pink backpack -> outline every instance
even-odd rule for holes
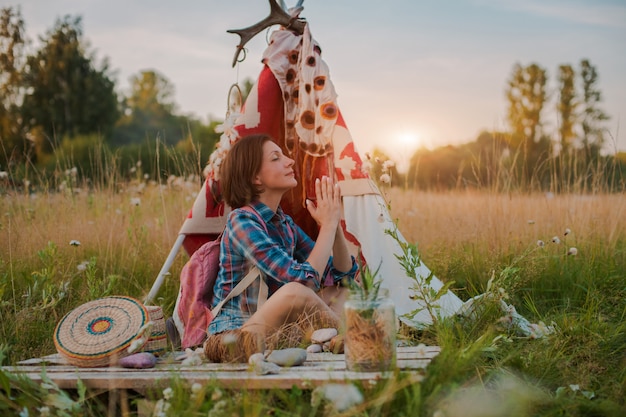
[[[244,278],[213,310],[211,309],[215,285],[219,271],[220,244],[223,232],[214,240],[206,243],[194,252],[181,271],[180,278],[180,287],[173,314],[173,319],[181,339],[181,347],[185,349],[201,345],[206,340],[208,326],[226,301],[240,294],[258,277],[262,280],[258,303],[259,307],[267,298],[268,289],[257,268],[253,267]],[[261,216],[252,208],[245,206],[242,208],[256,215],[260,220],[267,233],[267,228]]]

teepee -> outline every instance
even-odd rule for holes
[[[321,57],[321,48],[312,36],[307,22],[298,18],[299,9],[292,10],[284,27],[273,32],[263,56],[259,75],[243,106],[229,106],[220,141],[211,156],[206,171],[206,180],[180,232],[179,238],[168,258],[174,257],[182,244],[190,254],[203,243],[216,237],[223,229],[229,209],[221,198],[219,168],[224,156],[235,141],[248,134],[265,133],[272,136],[285,153],[294,159],[299,186],[284,196],[281,206],[313,239],[317,236],[317,226],[304,206],[305,199],[314,197],[314,179],[325,175],[332,176],[340,184],[344,205],[343,231],[355,254],[360,253],[364,261],[374,269],[378,269],[378,276],[395,304],[397,316],[410,327],[420,327],[431,323],[431,315],[424,310],[409,318],[410,313],[420,309],[420,300],[412,291],[415,281],[407,276],[395,256],[401,253],[399,242],[406,242],[398,230],[399,241],[388,235],[385,230],[394,230],[396,226],[392,220],[381,192],[363,168],[363,163],[337,102],[337,95],[330,76],[329,68]],[[437,313],[443,317],[455,314],[463,303],[453,292],[447,291],[437,302]],[[152,300],[168,267],[167,261],[147,300]],[[416,276],[425,280],[432,272],[422,263],[416,270]],[[231,31],[240,34],[242,41],[239,51],[254,33],[242,31]],[[428,285],[437,292],[444,284],[432,276]],[[270,25],[278,23],[271,16],[264,20]],[[275,0],[269,0],[274,14],[276,6]],[[256,33],[261,30],[258,23],[252,27]]]

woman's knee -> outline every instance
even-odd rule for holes
[[[308,311],[320,309],[324,309],[329,307],[326,301],[317,293],[312,289],[299,283],[291,282],[280,288],[271,298],[278,296],[278,297],[284,305],[294,310],[301,311]]]
[[[301,303],[308,300],[312,300],[318,295],[311,289],[302,284],[295,282],[291,282],[282,286],[273,296],[274,297],[280,294],[280,297],[291,301]]]

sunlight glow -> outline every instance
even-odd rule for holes
[[[405,152],[406,150],[411,151],[417,149],[420,143],[421,135],[415,132],[402,132],[396,135],[394,143],[395,147],[399,151]]]
[[[406,130],[397,132],[390,137],[389,145],[387,145],[390,152],[390,157],[396,162],[396,166],[399,172],[406,172],[411,155],[423,144],[421,142],[422,138],[421,134],[414,130]]]

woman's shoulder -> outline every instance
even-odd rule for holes
[[[233,209],[230,213],[228,219],[229,222],[250,222],[250,221],[258,223],[267,222],[265,218],[265,213],[257,208],[251,205],[247,205],[239,208]]]
[[[231,211],[228,216],[229,221],[230,220],[236,220],[254,218],[258,218],[258,216],[254,214],[252,210],[248,206],[244,206],[244,207],[237,208],[232,210]]]

